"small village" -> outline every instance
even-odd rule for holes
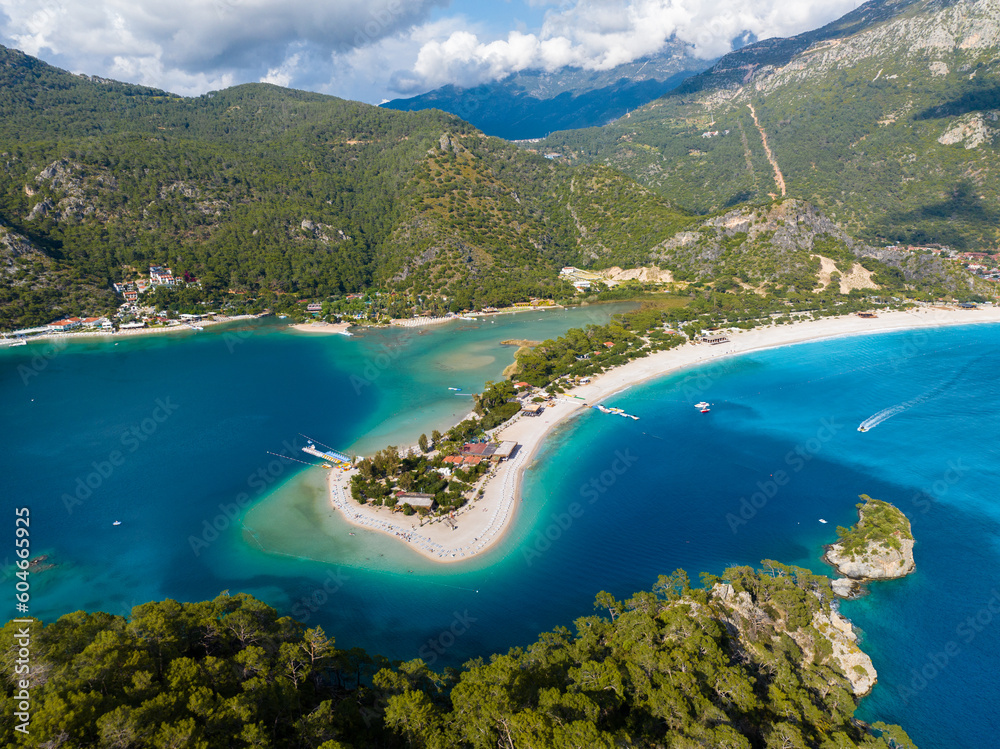
[[[76,316],[59,319],[41,326],[16,330],[4,335],[13,338],[15,343],[25,342],[28,337],[46,334],[60,334],[74,332],[95,332],[110,333],[141,329],[151,326],[192,326],[205,316],[189,314],[171,318],[166,311],[157,312],[154,308],[139,305],[139,296],[156,287],[184,284],[189,281],[176,279],[169,267],[150,266],[148,278],[141,278],[134,281],[113,284],[114,291],[124,300],[114,315],[82,318]]]
[[[129,281],[111,284],[118,297],[123,300],[114,313],[109,315],[84,317],[74,316],[61,318],[40,326],[15,330],[0,334],[0,346],[13,346],[24,345],[33,338],[42,338],[54,335],[105,335],[187,329],[200,330],[206,325],[253,317],[263,316],[259,314],[228,314],[215,310],[207,310],[202,313],[178,313],[166,310],[157,310],[155,306],[143,303],[142,295],[163,287],[171,288],[198,284],[197,280],[185,273],[181,278],[176,277],[169,267],[150,266],[148,275]],[[262,314],[271,314],[267,309]]]
[[[975,275],[986,280],[994,282],[1000,282],[1000,255],[996,251],[990,252],[965,252],[953,250],[947,246],[933,245],[920,246],[912,245],[889,245],[884,249],[911,254],[929,254],[953,262]]]

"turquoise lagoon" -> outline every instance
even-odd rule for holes
[[[1000,613],[1000,388],[994,374],[1000,359],[1000,327],[976,326],[838,339],[732,357],[631,388],[608,401],[642,417],[638,423],[587,411],[554,431],[529,470],[513,530],[490,554],[453,568],[425,561],[392,540],[347,529],[323,502],[321,472],[267,454],[296,455],[305,435],[364,454],[387,444],[411,444],[421,432],[448,426],[470,410],[469,396],[510,362],[514,350],[497,345],[503,338],[548,338],[569,327],[606,320],[614,307],[595,307],[406,331],[366,331],[352,338],[293,335],[269,320],[182,335],[72,344],[57,352],[34,345],[0,352],[0,395],[4,408],[2,457],[8,506],[31,507],[33,552],[49,554],[58,567],[35,576],[31,613],[50,619],[76,608],[124,613],[150,599],[199,600],[226,590],[250,592],[310,625],[321,624],[343,646],[361,646],[394,658],[422,657],[436,668],[532,641],[538,633],[590,612],[597,590],[625,596],[680,566],[695,574],[770,558],[828,573],[819,556],[838,526],[854,523],[859,493],[892,501],[912,518],[918,571],[906,579],[873,585],[869,596],[844,604],[880,674],[879,685],[861,704],[860,718],[901,723],[920,746],[993,745],[1000,697]],[[881,410],[917,401],[865,434],[856,425]],[[715,404],[707,415],[691,407],[702,398]]]

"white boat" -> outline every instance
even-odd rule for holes
[[[457,391],[459,392],[463,389],[456,387],[449,387],[448,389],[452,391]]]
[[[112,523],[113,526],[117,526],[121,525],[121,521],[119,520],[117,520]]]
[[[827,524],[827,521],[824,519],[820,518],[819,521],[820,523]]]
[[[706,409],[711,405],[707,402],[702,401],[698,403],[694,404],[694,407],[698,409]]]

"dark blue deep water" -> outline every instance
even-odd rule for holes
[[[5,505],[31,507],[33,553],[49,553],[57,568],[35,575],[31,613],[49,619],[78,608],[123,613],[149,599],[197,600],[236,590],[252,593],[309,624],[321,623],[344,646],[358,645],[394,658],[422,657],[436,667],[533,641],[539,632],[590,613],[598,590],[624,597],[681,566],[695,575],[769,558],[829,573],[819,557],[838,526],[854,523],[859,493],[896,503],[912,520],[918,571],[902,580],[872,585],[868,597],[844,604],[879,672],[879,684],[861,706],[858,717],[902,724],[922,747],[993,746],[998,725],[1000,609],[1000,327],[976,326],[839,339],[740,356],[635,387],[607,401],[642,417],[638,422],[589,411],[556,430],[529,471],[514,528],[497,550],[462,567],[440,569],[386,540],[333,539],[316,532],[314,470],[268,456],[302,444],[300,433],[364,452],[388,443],[405,444],[464,415],[470,403],[446,387],[476,390],[512,360],[499,339],[550,337],[571,326],[603,321],[611,310],[590,309],[419,332],[372,332],[355,338],[294,336],[267,322],[187,336],[73,344],[57,352],[33,345],[0,353],[0,401],[4,410],[0,463],[5,479]],[[281,549],[253,543],[252,516],[262,506],[287,535]],[[857,432],[858,423],[897,404],[904,407],[866,434]],[[691,407],[702,398],[715,404],[707,415]]]

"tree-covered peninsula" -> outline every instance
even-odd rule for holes
[[[383,747],[539,747],[727,747],[731,749],[913,747],[901,728],[878,723],[869,727],[853,718],[857,697],[871,686],[871,662],[855,645],[849,624],[834,611],[828,580],[804,570],[765,560],[763,570],[734,566],[718,577],[703,575],[704,588],[692,587],[684,571],[661,577],[654,588],[621,601],[602,591],[594,604],[601,612],[543,634],[532,644],[437,672],[421,660],[393,663],[357,648],[342,649],[320,627],[309,629],[245,594],[227,595],[200,603],[156,602],[135,607],[128,617],[77,611],[46,625],[32,624],[31,732],[15,735],[13,668],[4,668],[3,740],[9,747],[109,747],[210,749],[230,747],[337,749]],[[10,622],[0,632],[0,651],[9,667],[19,626]]]

